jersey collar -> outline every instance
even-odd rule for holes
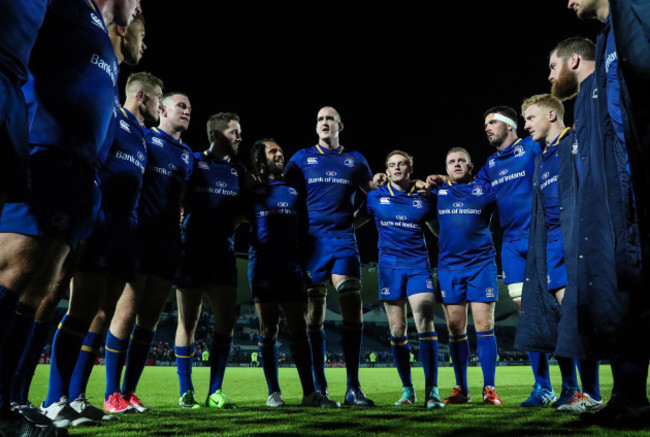
[[[337,149],[333,150],[327,149],[327,153],[336,153],[341,154],[343,151],[344,147],[342,145]],[[318,143],[315,147],[318,151],[319,153],[324,155],[326,153],[323,149]]]
[[[415,191],[415,185],[412,185],[410,189],[407,191],[392,190],[391,183],[389,182],[386,186],[391,195],[392,196],[396,196],[395,191],[399,195],[403,193],[408,196],[411,196]]]

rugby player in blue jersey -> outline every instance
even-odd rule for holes
[[[49,4],[46,16],[32,51],[29,65],[31,77],[24,89],[30,109],[31,124],[29,141],[32,146],[29,160],[32,193],[27,203],[12,203],[10,208],[5,208],[1,219],[0,282],[0,308],[10,314],[1,314],[3,338],[0,353],[0,409],[8,409],[10,383],[33,322],[35,309],[54,283],[67,254],[73,249],[93,219],[94,169],[101,147],[106,140],[114,113],[116,100],[117,62],[106,27],[111,22],[127,27],[139,7],[138,0],[54,1]],[[72,333],[85,335],[89,322],[67,318],[61,324]],[[53,70],[53,58],[57,65]]]
[[[484,377],[483,404],[501,405],[501,401],[494,386],[497,355],[497,347],[494,329],[494,310],[498,295],[498,289],[494,247],[489,227],[495,203],[495,194],[490,184],[474,180],[470,156],[465,149],[458,147],[449,150],[446,159],[446,171],[450,181],[432,190],[437,196],[437,211],[439,226],[438,292],[442,300],[450,336],[450,353],[456,377],[456,385],[451,394],[444,402],[452,405],[471,402],[467,381],[467,370],[469,359],[469,344],[467,336],[467,310],[470,302],[477,338],[477,349]]]
[[[137,206],[146,163],[145,122],[154,123],[158,121],[163,82],[150,73],[134,73],[128,78],[125,89],[126,100],[119,113],[118,126],[110,152],[102,167],[100,178],[102,201],[97,222],[90,236],[74,277],[68,314],[88,312],[94,317],[88,332],[83,340],[76,365],[69,361],[74,355],[73,345],[66,345],[68,352],[64,365],[69,368],[73,365],[72,377],[68,387],[59,380],[51,375],[49,396],[64,395],[69,397],[71,407],[83,416],[95,420],[112,420],[114,416],[107,415],[87,401],[85,391],[94,363],[116,303],[127,281],[135,281],[137,228]]]
[[[608,298],[624,296],[631,302],[623,311],[611,312],[610,326],[622,325],[624,329],[617,329],[615,344],[607,350],[611,363],[614,387],[610,401],[598,411],[581,415],[581,420],[608,426],[650,426],[650,407],[647,394],[649,353],[648,316],[650,305],[647,283],[648,279],[648,220],[650,216],[647,201],[642,201],[648,198],[647,167],[649,112],[648,107],[649,73],[647,52],[649,47],[647,36],[650,4],[646,1],[569,0],[567,6],[574,11],[579,19],[596,19],[603,24],[596,43],[596,75],[600,91],[605,89],[606,105],[601,104],[596,118],[590,117],[589,125],[612,127],[602,131],[605,142],[613,145],[614,154],[606,158],[608,188],[622,194],[621,200],[611,198],[609,211],[615,228],[617,261],[610,267],[615,267],[618,281],[617,288],[608,292]],[[590,306],[602,308],[602,299],[590,299]],[[567,71],[563,76],[564,82],[575,71],[560,63]],[[585,107],[576,109],[576,115],[585,118]],[[611,169],[612,162],[617,162],[617,169]],[[554,82],[563,81],[555,77]]]
[[[125,283],[112,287],[111,297],[104,300],[96,293],[104,291],[107,278],[101,275],[97,277],[81,274],[74,280],[76,293],[72,293],[70,306],[75,313],[69,312],[72,317],[86,319],[95,315],[98,303],[101,309],[93,321],[79,352],[77,346],[77,337],[57,337],[56,349],[68,350],[58,354],[53,366],[60,370],[52,374],[50,381],[55,388],[53,398],[67,396],[71,401],[69,405],[83,416],[95,420],[110,420],[114,417],[105,414],[87,402],[83,393],[98,350],[100,346],[107,311],[109,320],[116,300]],[[96,268],[105,272],[111,269],[107,264],[114,264],[115,252],[108,261],[105,253],[97,254],[97,250],[105,252],[109,246],[121,241],[127,243],[133,239],[110,239],[110,244],[105,242],[100,250],[97,240],[92,245],[91,253],[86,253],[85,241],[81,242],[74,252],[69,254],[55,286],[41,302],[36,312],[35,319],[12,384],[11,402],[21,406],[21,413],[28,413],[29,406],[28,395],[32,378],[42,350],[50,331],[48,322],[61,298],[69,289],[71,277],[77,268],[88,270],[94,262]],[[117,205],[116,198],[128,205],[134,197],[114,192],[124,188],[118,181],[130,178],[119,165],[115,168],[115,163],[126,162],[121,156],[146,156],[142,134],[135,133],[135,147],[141,149],[138,154],[135,149],[129,152],[125,146],[118,146],[117,159],[111,154],[103,162],[97,180],[102,187],[102,204]],[[139,13],[128,27],[123,28],[114,24],[107,27],[119,63],[124,62],[130,65],[137,65],[144,51],[144,17]],[[143,117],[132,101],[125,104],[128,108],[134,108],[136,116],[141,121],[135,124],[137,132],[144,119],[157,122],[158,112],[158,102],[152,85],[141,92],[138,98],[147,108]],[[103,229],[99,234],[105,235],[111,226],[113,214],[102,209],[97,226]],[[131,101],[134,86],[143,88],[142,80],[128,80],[127,95]],[[79,357],[76,369],[72,370],[74,357],[78,351]],[[122,109],[119,118],[132,122]],[[71,411],[66,408],[55,416],[64,416]],[[68,380],[72,374],[69,392],[63,380]],[[113,186],[113,193],[106,193],[105,185]],[[79,259],[95,259],[79,266]],[[144,79],[156,80],[153,76],[145,74]],[[117,131],[118,135],[125,131],[123,122],[121,130]],[[130,191],[139,195],[139,187]],[[141,175],[132,179],[141,181]],[[85,296],[94,296],[89,301]],[[137,168],[137,159],[133,164]],[[126,253],[132,252],[127,248]]]
[[[251,188],[245,198],[245,215],[250,224],[249,257],[248,275],[260,327],[259,350],[268,390],[267,407],[285,407],[278,379],[278,355],[277,338],[279,334],[279,322],[281,310],[285,317],[292,357],[297,369],[303,391],[302,405],[337,409],[341,404],[329,399],[315,389],[312,371],[310,346],[307,334],[305,316],[307,308],[306,280],[299,258],[299,244],[304,235],[306,216],[304,197],[294,188],[283,181],[284,159],[282,148],[272,139],[258,140],[251,148],[252,162],[252,172],[260,177],[261,183]]]
[[[374,218],[378,233],[379,261],[379,299],[383,301],[389,324],[391,348],[396,366],[402,382],[402,396],[394,405],[406,405],[415,403],[417,399],[411,376],[410,347],[407,334],[407,301],[411,307],[419,339],[419,349],[425,377],[425,408],[443,408],[444,404],[440,399],[437,385],[438,355],[438,341],[434,323],[434,311],[435,305],[434,286],[424,234],[424,224],[433,228],[436,217],[435,203],[428,197],[424,197],[415,192],[415,186],[411,184],[410,176],[413,171],[413,158],[405,152],[396,150],[388,154],[386,161],[386,173],[390,183],[369,193],[364,207],[359,210],[357,220],[363,217]]]
[[[526,269],[526,282],[524,286],[522,314],[520,324],[521,332],[542,331],[545,325],[536,323],[531,317],[550,319],[554,316],[553,322],[558,325],[545,336],[552,347],[557,337],[553,333],[555,329],[558,333],[575,318],[562,303],[575,298],[575,261],[572,257],[572,242],[575,237],[575,224],[569,219],[576,205],[572,195],[579,189],[582,167],[578,153],[579,144],[573,130],[565,127],[563,122],[564,108],[560,101],[548,93],[527,98],[522,105],[522,113],[526,121],[525,127],[535,141],[545,144],[544,152],[536,158],[534,178],[534,200],[532,205],[531,228],[529,247],[529,260]],[[557,357],[579,358],[579,368],[583,389],[579,391],[572,364],[568,367],[559,363],[563,381],[563,394],[554,405],[560,411],[579,411],[594,408],[601,404],[598,376],[598,362],[554,347]],[[553,297],[561,309],[554,311],[546,311],[536,303],[548,299]],[[573,169],[567,173],[562,167]],[[573,395],[566,398],[567,392]]]
[[[347,373],[346,404],[364,407],[375,405],[361,390],[358,376],[362,334],[362,313],[360,269],[360,261],[353,228],[354,198],[357,187],[366,192],[385,184],[385,174],[377,174],[373,176],[365,159],[359,152],[349,150],[341,145],[339,136],[344,127],[339,114],[333,107],[324,107],[318,111],[316,129],[319,140],[316,146],[301,150],[292,157],[285,169],[285,176],[288,183],[305,193],[309,223],[305,257],[306,261],[305,269],[309,278],[307,320],[312,352],[313,369],[317,389],[327,397],[327,383],[324,372],[325,334],[323,326],[326,306],[326,281],[330,281],[339,294],[343,328],[342,343]]]
[[[110,412],[123,412],[129,404],[139,412],[149,411],[138,398],[135,392],[138,382],[148,358],[153,338],[160,316],[177,276],[180,262],[181,243],[180,230],[180,199],[193,167],[192,150],[181,140],[181,134],[188,129],[191,115],[191,104],[187,95],[176,91],[163,96],[159,127],[146,131],[147,161],[138,209],[138,256],[135,282],[128,282],[117,303],[105,343],[105,361],[107,376],[104,409]],[[121,390],[119,384],[125,353],[126,357],[126,367]]]
[[[0,26],[3,30],[0,40],[0,163],[0,213],[10,193],[13,201],[21,200],[26,194],[29,186],[28,157],[28,124],[25,100],[20,88],[27,80],[28,76],[27,66],[30,54],[46,11],[47,0],[33,0],[18,2],[3,0],[0,4]]]
[[[174,346],[180,389],[179,406],[187,408],[198,408],[191,377],[195,335],[201,311],[203,296],[208,300],[214,317],[214,331],[210,350],[211,370],[208,396],[205,406],[219,408],[234,408],[235,406],[222,391],[222,385],[231,348],[233,330],[236,319],[236,296],[237,274],[234,247],[234,233],[240,213],[240,192],[245,172],[244,167],[235,160],[241,141],[241,128],[239,115],[228,112],[221,112],[211,116],[207,123],[207,133],[210,144],[207,150],[194,154],[194,168],[182,201],[184,217],[182,227],[183,253],[176,295],[178,306],[178,320]]]
[[[535,158],[541,151],[539,145],[529,137],[522,139],[517,137],[517,112],[508,106],[497,106],[486,111],[484,115],[484,127],[489,143],[496,148],[496,152],[488,158],[487,162],[478,172],[476,178],[490,183],[495,193],[502,232],[502,243],[500,252],[503,277],[503,283],[507,286],[509,294],[519,311],[521,310],[521,295],[524,277],[530,220],[530,208],[532,200],[532,180]],[[528,352],[529,357],[535,380],[531,394],[520,406],[525,407],[533,407],[550,405],[557,399],[551,385],[548,358],[548,354],[537,352]]]

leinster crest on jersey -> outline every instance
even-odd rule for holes
[[[516,146],[514,150],[514,156],[516,157],[520,157],[524,155],[525,153],[523,146],[519,145],[520,146]]]
[[[481,186],[475,186],[472,191],[472,195],[477,196],[481,196],[484,194],[483,190]]]

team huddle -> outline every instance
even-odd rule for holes
[[[500,251],[503,280],[521,315],[515,344],[529,354],[534,379],[533,390],[520,407],[556,407],[558,411],[576,412],[587,423],[608,424],[647,420],[648,351],[633,341],[648,302],[641,289],[640,236],[626,147],[631,141],[616,64],[616,50],[608,0],[568,1],[580,18],[596,18],[606,24],[596,45],[580,36],[562,41],[549,54],[551,93],[524,98],[520,111],[499,105],[483,113],[486,140],[497,150],[477,172],[466,148],[452,147],[445,156],[445,173],[413,181],[414,158],[410,152],[395,149],[386,158],[384,171],[373,174],[362,154],[341,145],[343,122],[336,108],[321,107],[316,120],[317,145],[297,151],[286,163],[283,148],[271,137],[254,142],[247,157],[240,153],[242,122],[235,112],[218,112],[207,120],[208,148],[197,153],[181,139],[191,120],[191,97],[181,92],[164,93],[164,81],[148,72],[133,73],[127,79],[121,106],[117,86],[120,62],[137,65],[145,50],[145,24],[139,0],[1,0],[0,23],[12,31],[1,37],[0,68],[3,173],[0,225],[0,435],[66,435],[65,427],[117,419],[118,414],[150,411],[136,393],[167,298],[175,290],[178,312],[174,349],[180,388],[179,407],[237,408],[222,390],[236,318],[237,275],[234,246],[234,230],[244,221],[250,228],[248,278],[259,321],[259,351],[268,389],[267,407],[285,406],[278,378],[278,338],[281,313],[285,317],[292,355],[303,391],[302,406],[338,409],[342,404],[329,398],[325,367],[327,283],[338,293],[342,319],[342,345],[347,377],[344,405],[371,408],[375,403],[362,391],[359,372],[363,327],[360,260],[354,230],[367,222],[376,223],[379,250],[378,291],[388,319],[391,348],[403,391],[395,406],[416,404],[407,331],[407,302],[414,316],[424,377],[424,408],[433,409],[471,402],[466,372],[469,364],[468,310],[471,306],[483,379],[482,402],[500,406],[495,377],[497,358],[494,311],[498,296],[496,252],[489,227],[496,210],[503,235]],[[208,399],[197,400],[191,375],[195,338],[204,297],[214,315]],[[39,408],[28,401],[30,385],[56,306],[70,288],[69,306],[53,337],[48,395]],[[436,301],[443,306],[456,385],[446,398],[438,390],[438,339],[433,321]],[[87,402],[86,389],[99,348],[105,344],[106,387],[102,409]],[[610,402],[604,405],[599,386],[599,363],[610,359],[615,384]],[[438,240],[437,278],[434,282],[424,230],[429,227]],[[561,391],[556,395],[549,374],[549,352],[556,357],[562,377]],[[574,99],[574,127],[564,126],[564,100]],[[356,190],[366,192],[366,199],[355,209]],[[55,75],[49,67],[52,58],[62,65]],[[517,136],[520,118],[529,137]],[[74,40],[78,50],[66,50]]]

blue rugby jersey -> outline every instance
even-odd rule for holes
[[[290,272],[297,272],[301,271],[299,259],[298,244],[304,224],[300,221],[306,219],[304,198],[299,191],[282,181],[267,179],[268,185],[264,184],[252,188],[246,199],[246,214],[250,223],[249,254],[249,271],[280,274]]]
[[[399,191],[388,184],[370,192],[367,197],[366,202],[365,212],[369,217],[374,219],[378,232],[379,266],[383,268],[416,269],[431,269],[423,229],[427,222],[436,219],[435,202],[430,198],[423,197],[416,193],[414,186],[408,191]]]
[[[341,146],[337,150],[332,150],[316,145],[316,146],[298,151],[286,165],[285,174],[288,183],[304,191],[307,205],[309,224],[309,234],[314,236],[329,237],[347,237],[354,236],[353,218],[354,214],[354,200],[356,189],[361,185],[371,180],[373,176],[365,158],[359,153],[355,151],[350,151]]]
[[[478,267],[494,260],[495,251],[489,226],[492,214],[494,210],[495,196],[490,185],[474,181],[467,184],[448,183],[432,191],[437,197],[437,213],[439,224],[439,253],[438,268],[452,270]]]
[[[145,128],[141,126],[135,116],[125,108],[120,108],[113,142],[106,159],[103,163],[100,173],[100,186],[102,194],[102,209],[118,215],[126,215],[137,217],[136,211],[143,182],[143,176],[147,163],[147,148],[145,138]]]
[[[481,182],[490,183],[495,194],[503,236],[503,241],[512,241],[528,237],[533,192],[532,187],[532,180],[535,167],[535,158],[541,151],[539,143],[534,142],[530,136],[524,139],[518,139],[502,151],[498,151],[489,157],[486,163],[477,174],[476,180]]]
[[[0,0],[0,47],[0,74],[4,74],[18,85],[24,84],[27,80],[27,66],[39,29],[42,24],[46,11],[48,0]]]
[[[118,64],[108,32],[99,10],[91,0],[52,0],[32,52],[29,69],[32,76],[25,86],[24,91],[29,112],[30,143],[63,149],[78,157],[89,165],[94,166],[112,123],[117,116],[119,96],[117,88]]]
[[[571,142],[571,138],[567,135],[571,128],[566,128],[542,153],[541,165],[539,175],[539,183],[544,204],[545,218],[549,239],[556,239],[561,238],[560,219],[560,211],[557,182],[559,170],[558,147],[569,147],[563,139]]]
[[[140,201],[138,208],[138,215],[140,223],[147,222],[154,222],[169,226],[178,226],[180,219],[180,206],[181,196],[187,181],[192,173],[193,163],[192,151],[182,140],[178,141],[163,131],[156,127],[145,132],[147,151],[147,165],[144,175]]]
[[[244,175],[244,168],[238,164],[231,163],[230,159],[224,160],[215,157],[206,152],[194,153],[194,167],[192,175],[188,182],[183,204],[185,211],[185,217],[182,227],[183,235],[187,242],[192,242],[194,237],[203,243],[214,244],[216,250],[234,250],[234,240],[233,236],[235,221],[240,212],[240,202],[241,180]]]

